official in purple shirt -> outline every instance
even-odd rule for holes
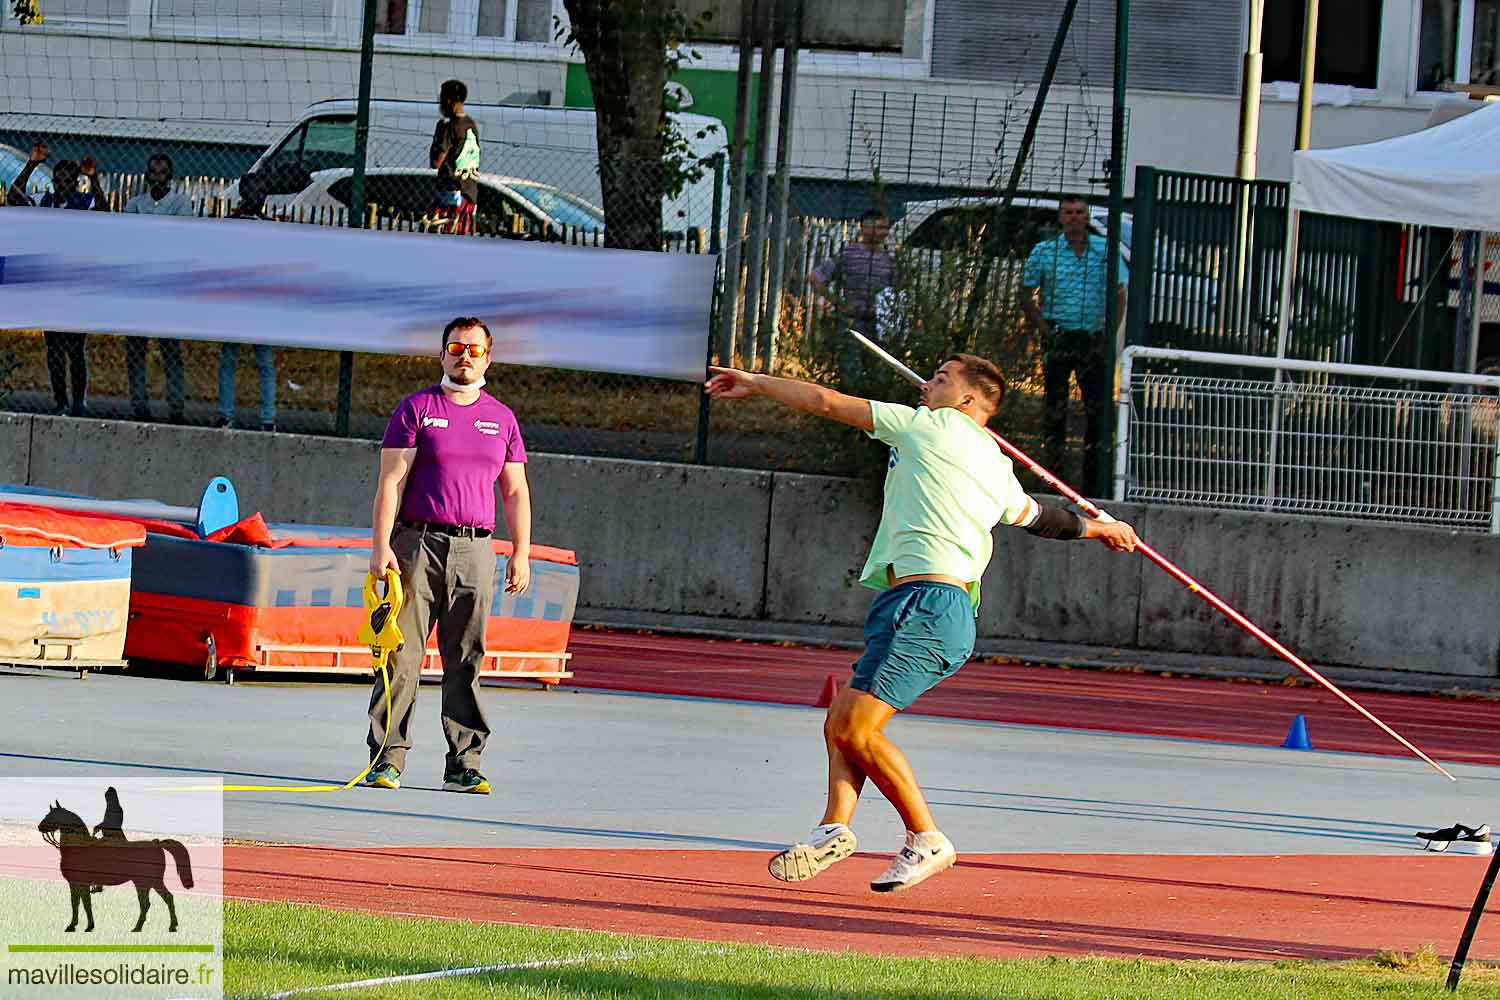
[[[370,703],[367,742],[376,759],[365,782],[374,787],[398,789],[411,739],[411,725],[426,642],[435,621],[442,664],[442,725],[447,744],[443,788],[450,791],[488,794],[491,787],[478,768],[489,730],[479,698],[479,671],[485,651],[485,628],[493,596],[495,562],[491,538],[496,525],[495,483],[499,480],[507,526],[514,549],[505,572],[505,592],[521,593],[529,588],[531,513],[524,444],[512,410],[483,390],[493,338],[480,318],[459,316],[443,329],[442,382],[403,399],[392,415],[382,441],[379,478],[373,506],[371,571],[380,577],[391,567],[400,572],[406,601],[397,618],[406,644],[390,658],[390,718],[386,715],[384,686],[377,678]]]

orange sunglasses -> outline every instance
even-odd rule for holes
[[[481,344],[466,344],[458,342],[447,342],[445,346],[445,351],[449,356],[458,357],[467,352],[471,358],[482,358],[488,351],[488,347]]]

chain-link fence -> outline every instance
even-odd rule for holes
[[[380,2],[361,209],[355,179],[359,18],[329,3],[230,5],[179,0],[42,0],[43,24],[21,24],[8,6],[0,26],[0,60],[11,111],[0,114],[0,181],[11,187],[11,204],[86,188],[116,211],[191,214],[210,226],[247,213],[284,223],[577,245],[581,254],[607,243],[611,223],[600,182],[596,115],[553,31],[562,6],[549,0],[496,3]],[[1057,196],[1079,190],[1093,197],[1092,229],[1103,234],[1109,108],[1087,92],[1048,108],[1008,206],[1002,196],[1031,107],[1028,99],[907,95],[889,100],[856,70],[819,100],[827,121],[798,124],[806,152],[788,161],[787,209],[746,199],[736,224],[729,221],[733,177],[726,115],[706,98],[671,115],[675,132],[659,222],[664,253],[720,253],[720,297],[704,332],[705,358],[815,379],[863,394],[910,400],[911,389],[854,350],[850,326],[872,333],[917,370],[931,370],[952,350],[972,350],[1000,361],[1013,387],[1001,424],[1020,444],[1034,439],[1041,405],[1038,347],[1020,309],[1021,268],[1033,245],[1057,233]],[[0,332],[0,405],[8,409],[326,434],[339,427],[339,352],[277,346],[254,347],[86,333]],[[707,407],[695,383],[504,364],[501,357],[489,382],[517,412],[534,450],[833,472],[867,472],[877,465],[857,436],[770,406]],[[446,79],[464,79],[479,139],[472,219],[456,218],[436,203],[432,152],[440,86]],[[438,374],[436,359],[359,353],[348,398],[348,434],[377,437],[394,403]],[[756,288],[746,288],[752,245],[762,261]],[[815,126],[838,132],[839,140],[807,141]],[[46,155],[18,187],[38,141]],[[731,92],[738,76],[729,69],[715,85]],[[867,265],[862,279],[846,262],[854,255]],[[737,264],[737,279],[723,274],[728,256]]]

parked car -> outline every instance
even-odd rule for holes
[[[594,109],[523,105],[465,104],[465,111],[479,126],[484,167],[500,165],[509,175],[530,177],[591,204],[602,201],[598,170],[597,121]],[[250,170],[271,178],[269,206],[282,203],[277,196],[293,196],[305,189],[313,172],[353,166],[356,101],[336,98],[310,104],[293,124],[265,150]],[[433,101],[375,99],[371,101],[366,168],[427,168],[431,136],[439,113]],[[708,168],[697,181],[687,184],[675,198],[663,198],[662,225],[668,233],[697,228],[710,233],[718,221],[712,217],[715,174]],[[705,161],[727,153],[727,137],[721,122],[712,116],[669,111],[668,119],[677,125],[692,158]],[[727,203],[728,183],[726,174],[721,199]]]
[[[606,223],[601,209],[553,185],[532,180],[481,172],[476,179],[480,195],[476,211],[476,230],[523,238],[552,241],[564,239],[575,230],[602,234]],[[430,207],[437,172],[431,168],[369,168],[365,180],[365,204],[374,205],[382,217],[421,217]],[[306,189],[288,198],[267,198],[268,205],[289,210],[348,209],[352,201],[352,168],[337,168],[314,172]]]
[[[1015,262],[1015,274],[1019,280],[1020,267],[1035,245],[1060,234],[1057,199],[1015,198],[1007,218],[1000,219],[1001,198],[990,196],[954,198],[908,203],[904,217],[892,227],[893,240],[910,250],[931,251],[940,261],[943,255],[979,242],[985,255]],[[1149,322],[1170,321],[1178,317],[1192,317],[1195,324],[1213,325],[1218,309],[1218,254],[1214,248],[1192,248],[1165,237],[1157,241],[1155,263],[1158,285]],[[1131,213],[1121,213],[1121,257],[1129,268],[1133,249],[1133,219]],[[1090,204],[1089,232],[1102,238],[1108,235],[1108,206]]]
[[[11,186],[29,161],[29,154],[12,146],[0,144],[0,186],[0,204],[4,203]],[[25,193],[34,203],[39,201],[42,195],[53,192],[51,168],[46,164],[41,164],[33,173],[27,184]]]
[[[1036,244],[1059,234],[1057,199],[1015,198],[1003,223],[1000,217],[1002,198],[987,196],[950,198],[906,203],[904,215],[892,225],[891,242],[908,248],[937,251],[951,251],[969,247],[978,239],[989,256],[1024,258]],[[1103,237],[1107,232],[1107,209],[1090,206],[1090,231]],[[1123,216],[1122,250],[1128,262],[1129,248],[1129,214]]]

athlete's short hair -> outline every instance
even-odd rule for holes
[[[987,359],[971,354],[954,354],[946,359],[944,363],[957,362],[962,379],[977,392],[988,410],[993,413],[998,410],[1004,398],[1006,387],[1004,376],[998,367]]]

